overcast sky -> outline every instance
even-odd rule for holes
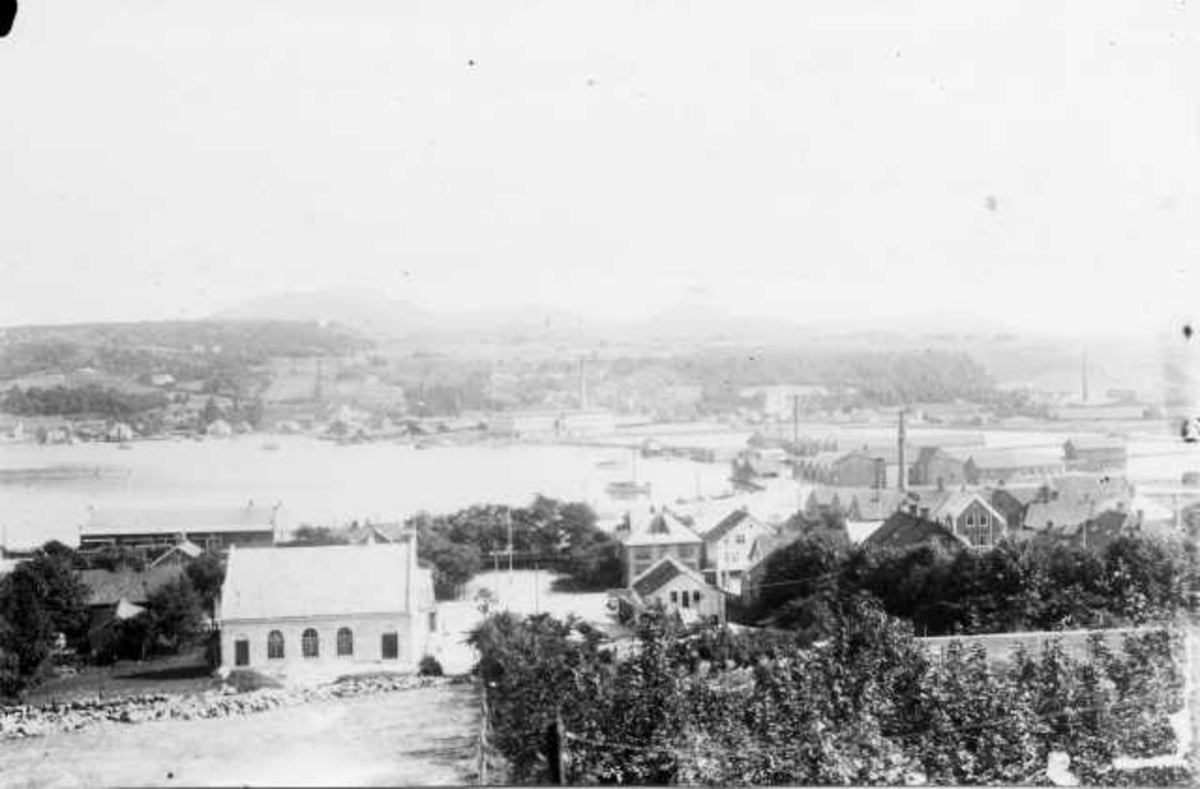
[[[1200,28],[1195,1],[966,2],[555,0],[353,0],[343,3],[309,0],[40,0],[23,3],[14,30],[0,45],[0,324],[200,316],[261,293],[352,285],[443,311],[544,302],[594,316],[638,316],[698,293],[738,313],[822,320],[946,311],[972,313],[1017,327],[1148,330],[1184,314],[1200,292]]]

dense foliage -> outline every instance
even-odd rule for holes
[[[903,550],[858,546],[824,535],[809,535],[777,552],[767,560],[758,609],[748,613],[753,622],[766,618],[786,627],[827,628],[830,606],[837,600],[865,593],[877,599],[888,613],[912,621],[918,633],[930,635],[1099,627],[1167,620],[1186,605],[1189,590],[1196,588],[1198,563],[1195,546],[1135,535],[1118,537],[1101,552],[1063,544],[1002,542],[990,550],[949,552],[933,543]]]
[[[11,695],[41,679],[59,634],[63,634],[69,647],[81,647],[85,642],[88,621],[86,603],[88,592],[76,573],[76,561],[71,552],[58,550],[55,544],[39,550],[30,558],[19,563],[11,573],[0,579],[0,695]]]
[[[74,387],[58,386],[46,388],[31,387],[24,389],[15,386],[8,389],[0,403],[0,410],[22,416],[92,416],[126,420],[141,412],[165,406],[168,400],[162,393],[133,393],[91,384]]]
[[[576,588],[603,589],[620,585],[622,578],[619,544],[597,527],[595,513],[584,503],[566,503],[538,495],[530,506],[476,505],[449,515],[420,514],[407,522],[417,529],[420,557],[433,565],[436,591],[443,597],[452,596],[487,564],[489,558],[507,550],[511,523],[513,566],[553,568],[565,573]]]
[[[624,658],[587,625],[540,616],[522,620],[506,613],[490,618],[471,635],[481,655],[477,670],[485,688],[492,746],[506,758],[514,783],[548,782],[554,777],[556,747],[564,747],[567,783],[704,784],[1046,784],[1050,752],[1066,751],[1072,772],[1085,783],[1108,783],[1120,776],[1111,769],[1114,755],[1153,756],[1172,751],[1176,742],[1166,717],[1181,707],[1181,674],[1176,665],[1177,639],[1162,630],[1128,638],[1119,655],[1094,638],[1084,658],[1073,658],[1053,641],[1037,655],[1019,652],[1003,663],[990,662],[983,649],[955,643],[941,655],[929,656],[915,643],[910,626],[883,613],[873,604],[859,599],[838,607],[829,639],[808,648],[798,634],[738,633],[711,627],[687,627],[658,613],[644,619]],[[560,719],[564,739],[552,736]]]

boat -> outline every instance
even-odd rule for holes
[[[133,448],[131,444],[122,442],[123,443],[119,443],[117,448],[120,450],[130,450]]]
[[[268,451],[276,451],[280,449],[280,445],[273,441],[268,441],[263,443],[262,449]]]
[[[608,494],[616,498],[636,498],[640,496],[649,496],[651,488],[650,483],[639,483],[631,481],[617,481],[610,483],[605,487]]]
[[[596,468],[603,469],[613,469],[622,467],[622,465],[619,461],[611,459],[599,461],[595,464]]]

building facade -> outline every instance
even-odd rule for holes
[[[233,546],[247,547],[272,545],[288,528],[287,516],[281,505],[256,506],[252,502],[240,508],[217,508],[166,510],[90,510],[88,520],[80,529],[79,545],[82,551],[107,546],[119,546],[137,549],[166,549],[186,540],[206,550],[221,551]]]
[[[251,669],[269,673],[285,673],[295,666],[352,664],[411,671],[427,651],[438,624],[430,571],[417,566],[415,536],[401,543],[231,550],[220,602],[221,664],[225,670]]]
[[[630,525],[629,529],[618,534],[624,546],[626,578],[626,585],[664,558],[672,558],[688,569],[697,572],[701,570],[703,561],[704,541],[676,515],[668,510],[651,511],[648,521]]]
[[[703,534],[704,546],[704,570],[706,581],[732,594],[740,594],[742,579],[748,568],[751,548],[758,537],[772,532],[771,528],[742,508],[731,512]]]

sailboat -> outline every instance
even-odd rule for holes
[[[627,499],[650,495],[651,487],[650,482],[642,483],[637,482],[637,449],[632,449],[632,479],[615,481],[608,484],[605,489],[609,495],[615,498]]]

